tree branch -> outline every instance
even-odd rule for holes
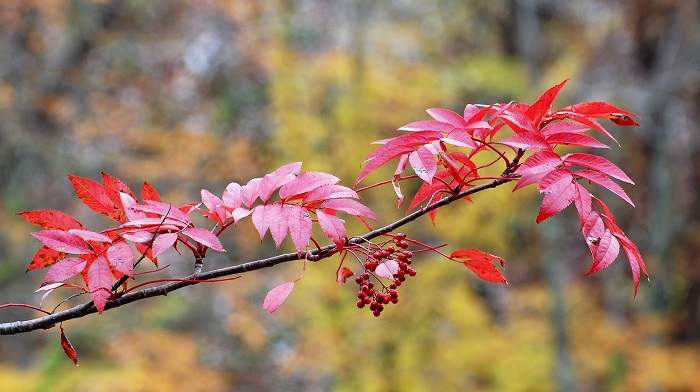
[[[297,253],[288,253],[205,272],[197,271],[193,274],[184,278],[180,281],[172,282],[155,287],[138,290],[107,301],[105,311],[112,309],[137,301],[156,296],[164,296],[173,291],[205,281],[221,277],[249,272],[301,259],[301,255]],[[496,187],[512,180],[511,175],[518,161],[519,155],[509,166],[504,173],[503,177],[443,198],[392,223],[369,232],[361,236],[352,237],[347,241],[347,245],[358,245],[384,234],[391,232],[407,224],[432,211],[472,194]],[[28,332],[40,329],[49,329],[64,321],[75,319],[97,312],[94,302],[90,301],[66,310],[43,317],[22,321],[4,323],[0,324],[0,335],[11,335]],[[329,245],[318,249],[311,250],[306,253],[305,258],[311,260],[320,260],[334,255],[337,251],[337,245]]]

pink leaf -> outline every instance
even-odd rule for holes
[[[410,123],[399,128],[399,130],[408,131],[428,131],[449,132],[456,128],[453,125],[443,122],[431,120],[424,120]]]
[[[226,188],[223,194],[222,198],[225,205],[230,208],[234,209],[240,207],[242,203],[242,198],[241,191],[242,187],[238,183],[232,182]]]
[[[294,287],[294,282],[288,282],[275,287],[270,290],[265,297],[263,305],[263,309],[265,309],[270,313],[274,312],[277,309],[283,304],[291,293]]]
[[[262,178],[253,178],[245,185],[240,188],[240,195],[242,203],[248,207],[251,207],[252,205],[259,196],[259,188]]]
[[[514,189],[516,190],[530,184],[540,181],[545,175],[553,170],[558,166],[562,164],[562,160],[559,155],[551,151],[541,151],[533,154],[521,164],[515,172],[515,174],[522,175]]]
[[[327,184],[318,187],[306,193],[303,199],[303,203],[307,203],[313,201],[336,199],[343,198],[359,198],[359,195],[353,190],[344,186],[332,184]]]
[[[551,148],[549,144],[542,135],[534,132],[524,132],[517,134],[500,141],[499,144],[504,144],[516,148],[526,150],[548,150]]]
[[[273,192],[296,178],[299,174],[302,164],[300,161],[282,166],[271,173],[264,176],[260,184],[260,188],[259,192],[262,201],[265,202],[269,199]]]
[[[432,183],[432,179],[435,174],[437,167],[434,155],[426,147],[420,147],[409,155],[409,163],[419,178],[423,179],[425,182]]]
[[[432,108],[425,111],[436,120],[440,122],[447,123],[451,125],[455,128],[463,128],[467,126],[467,123],[463,117],[457,113],[453,111],[447,109],[439,108]]]
[[[304,172],[292,180],[281,187],[279,191],[279,195],[281,199],[286,200],[304,194],[324,185],[335,184],[341,180],[333,175],[321,172]]]
[[[367,207],[358,201],[350,199],[332,199],[324,201],[317,207],[323,209],[327,208],[347,213],[351,215],[358,216],[363,216],[371,219],[378,220],[377,216],[373,213],[369,207]]]
[[[295,204],[290,206],[289,217],[289,229],[291,237],[297,251],[302,252],[306,247],[311,237],[312,229],[312,221],[307,209]]]
[[[112,242],[111,238],[103,234],[98,233],[86,230],[78,229],[72,229],[67,231],[70,233],[76,235],[86,241],[94,241],[101,242],[110,243]]]
[[[90,254],[95,252],[80,236],[59,230],[44,230],[39,232],[32,233],[30,234],[47,247],[61,252],[75,254]]]
[[[321,210],[317,210],[316,212],[319,224],[321,228],[328,238],[332,240],[337,246],[338,250],[342,250],[347,238],[344,223],[344,221],[333,215],[329,215]]]
[[[43,286],[47,284],[61,282],[66,280],[81,273],[86,265],[86,260],[81,258],[73,257],[71,258],[65,258],[59,262],[51,266],[47,273],[45,278],[41,285]]]
[[[551,145],[569,145],[585,147],[598,148],[610,148],[605,144],[600,142],[596,139],[590,136],[582,134],[570,133],[554,133],[546,137],[547,143]]]
[[[600,237],[593,241],[587,242],[594,258],[594,262],[592,268],[584,275],[589,275],[599,271],[607,267],[614,262],[618,255],[620,248],[619,243],[609,230],[606,229]]]
[[[540,182],[538,186],[538,190],[545,195],[538,215],[536,221],[540,223],[546,219],[558,213],[572,203],[576,197],[576,188],[571,171],[567,169],[556,169],[545,176]]]
[[[388,260],[379,264],[374,272],[379,276],[388,279],[393,279],[393,275],[397,273],[399,269],[399,265],[397,261],[393,259]]]
[[[421,146],[429,143],[434,140],[438,140],[443,137],[442,133],[434,131],[419,131],[393,138],[389,140],[383,145],[369,155],[363,163],[367,163],[354,183],[355,186],[369,174],[393,159],[405,154],[413,152],[417,146]]]
[[[165,234],[160,234],[153,240],[152,249],[152,255],[154,258],[157,257],[168,249],[174,245],[178,237],[176,233],[163,233]]]
[[[443,142],[460,147],[463,147],[475,149],[478,148],[472,137],[468,132],[460,129],[461,130],[455,130],[449,133],[448,136],[441,139]]]
[[[101,314],[104,310],[107,301],[111,295],[111,288],[112,276],[108,261],[103,256],[98,256],[89,267],[87,275],[87,282],[90,294],[99,313]]]
[[[251,217],[254,225],[260,236],[261,241],[264,238],[265,234],[269,228],[269,222],[267,221],[268,215],[265,210],[268,208],[268,205],[257,205],[252,211]]]
[[[193,227],[189,227],[182,230],[182,233],[193,239],[195,241],[203,245],[220,252],[225,252],[224,248],[219,240],[214,234],[207,230],[202,228]]]
[[[614,193],[634,207],[635,206],[629,197],[621,187],[604,174],[596,171],[587,170],[583,169],[576,172],[575,175],[579,176],[583,178],[598,184],[604,187]]]
[[[289,218],[290,210],[288,206],[278,202],[273,203],[265,208],[266,220],[269,225],[270,232],[277,249],[279,249],[279,247],[289,231]]]
[[[206,189],[201,189],[201,197],[203,203],[212,214],[207,215],[220,225],[227,219],[226,212],[224,208],[224,203],[221,199],[214,195]]]
[[[549,124],[540,130],[541,134],[547,137],[554,134],[561,133],[581,133],[587,131],[590,127],[583,125],[579,123],[566,121],[558,121]]]
[[[117,271],[132,278],[134,277],[133,271],[134,263],[134,255],[132,249],[122,240],[111,245],[107,250],[107,258],[111,266]]]
[[[577,182],[575,184],[576,192],[575,205],[579,214],[581,225],[582,228],[590,212],[592,208],[592,199],[589,191],[584,187]]]
[[[575,154],[570,154],[563,157],[564,162],[570,165],[575,164],[593,169],[601,172],[625,182],[632,184],[634,183],[620,168],[605,158],[595,155],[583,153],[573,153]]]

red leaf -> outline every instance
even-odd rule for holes
[[[567,118],[585,125],[598,131],[602,133],[612,140],[619,144],[615,138],[603,127],[598,122],[578,113],[567,112],[562,109],[552,114],[551,121],[556,120],[563,119]]]
[[[55,210],[35,210],[33,211],[22,212],[17,214],[29,222],[45,229],[54,229],[66,231],[70,229],[84,229],[85,227],[73,217],[61,211]]]
[[[587,167],[601,172],[625,182],[632,184],[634,183],[620,168],[605,158],[595,155],[583,153],[575,153],[573,154],[569,154],[563,157],[564,162],[568,164],[575,164]]]
[[[292,292],[294,286],[294,282],[287,282],[276,287],[270,290],[265,297],[263,305],[263,309],[266,309],[269,313],[273,312],[281,306]]]
[[[517,134],[500,141],[499,144],[507,145],[516,148],[526,150],[548,150],[551,148],[549,144],[542,135],[534,132],[524,132]]]
[[[634,297],[636,297],[640,279],[640,271],[649,279],[645,264],[641,255],[635,244],[630,241],[623,233],[614,233],[613,235],[619,240],[628,259],[632,271],[634,287]]]
[[[105,215],[115,220],[119,221],[121,214],[119,208],[108,196],[103,186],[95,181],[87,178],[69,175],[68,177],[72,184],[77,195],[88,207],[94,211]]]
[[[550,111],[552,106],[553,102],[563,86],[569,80],[565,80],[557,85],[552,87],[545,92],[534,104],[530,106],[526,112],[526,115],[532,120],[534,124],[539,124],[542,119],[546,113]]]
[[[88,254],[93,253],[93,249],[81,238],[74,234],[58,230],[43,230],[43,231],[32,233],[30,234],[46,246],[55,250],[62,252],[74,254]]]
[[[333,175],[321,172],[304,172],[289,182],[288,182],[279,189],[279,195],[281,199],[286,200],[302,195],[324,185],[335,184],[341,180]]]
[[[558,213],[571,204],[576,197],[576,188],[571,171],[567,169],[556,169],[545,176],[538,185],[538,190],[545,195],[539,213],[535,222],[540,223],[550,217]]]
[[[495,261],[499,261],[503,267],[505,260],[497,256],[483,252],[477,249],[468,249],[453,252],[450,256],[450,259],[466,259],[465,261],[461,261],[464,265],[474,272],[478,277],[486,281],[497,283],[507,284],[507,282],[500,271],[490,262]]]
[[[147,200],[155,201],[160,202],[162,201],[160,196],[156,190],[147,182],[144,182],[141,192],[141,197],[144,202]]]
[[[347,278],[354,275],[354,272],[348,268],[344,267],[342,267],[337,270],[336,282],[340,285],[344,284],[346,282]]]
[[[426,147],[421,147],[409,154],[409,163],[419,178],[423,179],[425,182],[432,183],[432,179],[437,169],[437,165],[433,154]]]
[[[65,258],[52,266],[47,273],[45,278],[41,285],[42,286],[46,285],[46,284],[62,282],[81,273],[86,265],[87,261],[81,258],[75,257]]]
[[[195,241],[203,245],[220,252],[226,252],[219,240],[214,234],[207,230],[202,228],[192,227],[188,227],[184,229],[183,228],[182,233],[193,239]]]
[[[60,327],[61,333],[61,345],[65,353],[72,362],[78,367],[78,357],[77,353],[70,342],[65,335],[63,327]]]
[[[554,145],[560,144],[563,145],[569,145],[585,147],[600,148],[610,148],[605,144],[600,142],[596,139],[590,136],[582,134],[570,133],[555,133],[546,137],[547,144]]]
[[[86,282],[90,291],[90,294],[99,313],[101,314],[104,310],[107,301],[111,295],[111,288],[112,276],[108,261],[103,256],[98,256],[91,264],[88,270]]]
[[[561,109],[563,111],[568,111],[582,114],[589,117],[600,118],[611,118],[614,116],[628,115],[626,116],[636,116],[634,113],[620,109],[606,102],[584,102]]]
[[[27,272],[35,269],[47,267],[53,265],[66,256],[66,253],[55,250],[44,245],[36,252],[26,271]]]
[[[121,212],[124,210],[120,197],[120,193],[124,193],[129,195],[135,199],[135,196],[128,186],[118,179],[109,175],[109,174],[102,172],[102,178],[105,192],[109,199],[116,205],[119,210],[120,222],[123,223],[125,218]]]
[[[634,207],[635,206],[629,197],[621,187],[604,174],[596,171],[587,170],[583,169],[576,172],[575,175],[579,176],[583,178],[598,184],[604,187],[614,193]]]
[[[302,252],[307,246],[312,234],[312,221],[307,209],[295,204],[296,205],[291,205],[289,213],[289,229],[291,237],[297,251]]]
[[[367,163],[354,183],[354,187],[369,174],[393,159],[405,154],[413,152],[417,146],[428,144],[433,140],[438,140],[443,137],[442,133],[434,131],[420,131],[390,139],[383,145],[369,155],[362,163]]]
[[[547,125],[539,131],[541,134],[547,137],[556,133],[581,133],[586,131],[590,129],[590,127],[583,125],[579,123],[566,121],[557,121],[559,122],[554,122]]]
[[[344,221],[333,215],[329,215],[321,210],[317,210],[316,212],[319,224],[321,228],[328,238],[332,240],[337,246],[339,251],[342,250],[347,238],[344,223]]]
[[[133,269],[134,265],[134,255],[132,249],[123,241],[118,241],[111,245],[107,250],[107,258],[111,266],[117,271],[132,278],[134,277]]]
[[[271,173],[264,176],[260,184],[260,189],[259,191],[261,200],[265,203],[269,199],[273,192],[296,178],[299,174],[302,164],[300,161],[282,166]]]

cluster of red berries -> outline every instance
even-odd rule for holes
[[[408,244],[403,233],[399,233],[393,236],[393,240],[388,241],[385,245],[392,243],[395,244],[370,250],[367,258],[363,265],[364,269],[363,273],[356,277],[355,281],[359,286],[357,308],[368,306],[375,317],[379,316],[384,309],[384,305],[399,303],[399,298],[397,288],[409,277],[416,276],[416,270],[410,267],[412,252],[407,250]],[[392,275],[393,281],[388,285],[384,283],[377,274],[377,268],[383,264],[386,269],[382,276],[388,272]],[[377,287],[372,281],[372,276],[381,287]]]

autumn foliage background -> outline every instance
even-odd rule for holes
[[[38,303],[41,294],[33,293],[44,273],[23,273],[37,246],[28,233],[35,229],[14,214],[33,209],[63,209],[87,224],[104,224],[75,198],[66,173],[98,179],[103,170],[136,187],[145,179],[176,204],[196,198],[203,187],[219,194],[230,181],[245,182],[288,162],[303,161],[305,170],[327,171],[351,185],[373,140],[394,136],[396,127],[425,118],[424,108],[445,107],[460,111],[466,103],[531,102],[548,87],[571,78],[554,107],[581,101],[604,100],[640,115],[638,129],[609,127],[622,146],[603,152],[638,183],[625,189],[637,206],[634,210],[610,193],[599,192],[644,255],[654,285],[641,287],[635,300],[624,259],[597,275],[583,278],[591,257],[577,232],[574,210],[535,226],[540,197],[534,190],[511,193],[511,185],[482,193],[441,213],[435,227],[424,218],[404,230],[424,242],[450,244],[454,249],[476,247],[507,258],[508,287],[485,283],[441,258],[415,257],[419,276],[402,290],[401,302],[377,319],[354,307],[355,289],[336,285],[334,259],[311,265],[287,302],[271,316],[260,307],[268,289],[299,276],[299,264],[251,273],[233,282],[205,284],[65,324],[82,360],[78,369],[63,355],[55,330],[0,338],[0,390],[382,390],[695,390],[700,369],[700,205],[700,141],[699,6],[697,1],[622,1],[610,6],[587,0],[577,2],[511,1],[475,2],[216,1],[18,1],[0,3],[0,302]],[[207,257],[212,268],[276,253],[272,240],[261,242],[252,224],[243,224],[222,238],[229,253]],[[387,222],[402,215],[390,187],[363,193],[363,200]],[[171,252],[162,256],[173,276],[186,274],[192,266]],[[0,322],[28,318],[28,309],[1,309]]]

